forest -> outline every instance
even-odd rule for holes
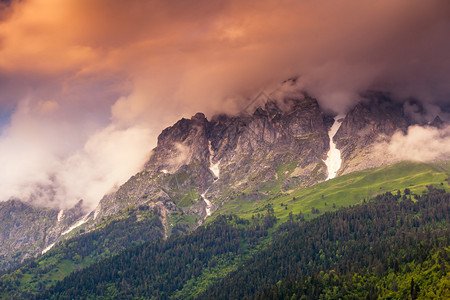
[[[200,299],[236,299],[240,298],[269,299],[373,299],[381,298],[402,299],[447,299],[450,295],[450,231],[449,227],[450,207],[450,195],[442,190],[430,188],[429,194],[421,195],[415,203],[410,198],[388,193],[376,197],[372,202],[325,214],[309,222],[299,223],[293,219],[280,228],[284,232],[266,249],[250,260],[243,266],[206,291]]]
[[[450,297],[450,231],[449,227],[450,211],[450,195],[443,190],[430,187],[428,192],[411,199],[411,195],[386,193],[362,204],[326,213],[310,221],[305,221],[302,215],[290,215],[288,222],[276,226],[276,219],[269,209],[266,215],[255,216],[250,220],[244,220],[234,216],[223,216],[187,235],[175,235],[157,242],[148,242],[126,250],[115,256],[97,262],[83,270],[77,271],[35,297],[35,299],[109,299],[113,298],[128,299],[183,299],[187,298],[210,299],[374,299],[382,298],[399,299],[445,299]]]

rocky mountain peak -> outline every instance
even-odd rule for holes
[[[82,205],[81,200],[77,205],[71,209],[63,212],[55,209],[38,207],[21,201],[16,198],[0,203],[0,269],[8,268],[7,267],[39,254],[49,245],[55,242],[66,229],[83,214]]]
[[[388,141],[393,134],[399,130],[405,132],[410,124],[401,104],[393,101],[389,94],[380,92],[369,92],[363,95],[363,100],[347,113],[340,128],[334,137],[338,149],[341,149],[341,154],[344,162],[341,170],[341,174],[364,169],[371,167],[378,166],[383,163],[383,157],[374,158],[375,149],[372,147],[380,142]]]
[[[192,121],[201,123],[205,123],[206,122],[207,124],[208,120],[207,121],[206,117],[203,113],[199,112],[197,113],[193,116],[191,118]]]
[[[322,112],[316,100],[308,97],[286,99],[282,101],[269,101],[255,110],[253,114],[243,114],[236,116],[216,115],[209,122],[203,113],[198,113],[189,119],[182,119],[162,132],[158,138],[158,143],[145,167],[143,172],[135,175],[115,193],[107,196],[100,203],[99,217],[111,215],[130,205],[141,205],[145,203],[160,208],[163,215],[178,213],[197,216],[197,222],[202,222],[204,217],[220,206],[222,202],[229,201],[245,192],[254,191],[251,197],[256,197],[263,184],[281,184],[285,190],[300,185],[310,185],[325,179],[327,170],[323,162],[329,147],[328,128],[327,119]],[[281,175],[279,169],[285,169]],[[168,221],[163,221],[170,228]]]
[[[167,128],[159,135],[157,147],[152,152],[151,157],[144,168],[149,171],[155,171],[166,170],[172,174],[183,165],[187,165],[196,160],[203,162],[209,161],[208,140],[208,135],[209,123],[203,113],[198,113],[190,119],[182,119],[172,126]]]
[[[380,134],[392,135],[398,129],[405,131],[409,124],[409,123],[403,111],[402,105],[393,101],[388,94],[377,92],[372,92],[364,95],[364,99],[359,103],[349,112],[344,120],[342,125],[336,136],[337,140],[342,139],[345,137],[353,137],[357,138],[361,137],[361,129],[364,136],[369,137],[373,137]]]

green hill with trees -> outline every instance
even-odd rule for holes
[[[206,224],[189,234],[176,234],[164,240],[162,224],[154,212],[143,207],[131,208],[117,217],[108,218],[98,229],[59,243],[45,255],[27,261],[17,268],[6,271],[0,279],[0,297],[26,299],[33,297],[75,298],[83,293],[104,299],[127,296],[166,298],[224,297],[228,294],[237,298],[294,295],[305,297],[351,295],[359,299],[371,288],[371,295],[401,298],[409,286],[420,287],[416,294],[433,293],[429,286],[442,286],[439,290],[445,294],[448,277],[441,275],[448,271],[448,215],[449,163],[431,164],[408,162],[344,175],[308,188],[285,191],[274,183],[269,183],[268,197],[250,201],[246,195],[226,203],[207,220]],[[243,282],[252,289],[240,288],[238,293],[227,288]],[[273,270],[285,270],[280,273],[272,274]],[[263,265],[273,266],[264,271]],[[425,256],[421,254],[424,248],[428,252]],[[254,272],[262,272],[255,279]],[[221,286],[220,292],[212,287]],[[354,260],[361,257],[364,262]],[[434,235],[433,243],[428,243]]]
[[[450,195],[443,190],[430,188],[429,193],[419,196],[416,202],[388,193],[378,196],[370,202],[327,213],[308,222],[294,217],[272,232],[273,240],[268,246],[259,248],[255,245],[262,242],[275,221],[272,212],[251,222],[235,217],[219,217],[212,223],[185,236],[173,237],[161,243],[149,243],[129,249],[110,259],[96,263],[82,271],[73,273],[50,289],[37,297],[37,299],[61,299],[86,298],[107,299],[114,298],[129,299],[146,298],[167,299],[197,298],[202,299],[240,299],[244,298],[265,299],[375,299],[379,298],[408,299],[447,299],[450,295],[450,228]],[[236,264],[234,269],[223,277],[217,276],[214,281],[196,282],[200,286],[205,284],[208,288],[198,294],[182,294],[183,288],[192,280],[211,270],[222,260]],[[251,249],[258,249],[256,253],[244,260],[238,259]]]

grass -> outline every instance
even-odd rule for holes
[[[275,215],[279,218],[281,223],[287,220],[290,213],[297,214],[302,212],[307,220],[318,214],[312,214],[313,208],[321,213],[356,204],[382,193],[400,190],[403,194],[404,188],[409,188],[412,194],[420,194],[427,189],[426,185],[432,185],[449,190],[449,184],[446,180],[450,173],[450,162],[438,163],[401,162],[393,165],[371,169],[353,173],[320,183],[311,187],[293,189],[288,193],[275,188],[264,198],[260,200],[247,200],[243,194],[223,205],[212,217],[221,214],[234,214],[247,219],[258,213],[263,213],[270,207],[274,208]]]
[[[24,272],[24,273],[20,270],[14,272],[20,274],[20,283],[24,290],[29,291],[34,291],[39,290],[39,285],[44,284],[47,288],[53,285],[57,281],[67,276],[76,269],[80,269],[89,266],[93,262],[90,258],[86,258],[78,265],[72,260],[65,259],[61,260],[51,256],[43,259],[38,263],[43,271],[38,273],[34,272],[32,273],[28,271]]]
[[[183,194],[175,194],[174,196],[175,200],[174,198],[176,205],[183,208],[185,207],[189,207],[194,204],[200,199],[200,195],[197,193],[195,189],[191,189]]]

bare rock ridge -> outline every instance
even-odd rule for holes
[[[391,100],[386,94],[372,92],[365,95],[365,101],[358,103],[354,108],[349,111],[340,128],[334,138],[337,146],[341,151],[343,162],[340,173],[345,174],[356,171],[391,163],[391,161],[383,159],[384,155],[378,157],[377,149],[372,148],[378,143],[384,141],[388,141],[393,134],[399,130],[406,132],[408,126],[411,125],[403,111],[402,105]]]

